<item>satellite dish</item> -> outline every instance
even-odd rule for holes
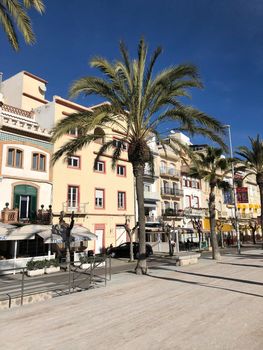
[[[47,90],[46,86],[44,85],[40,86],[39,85],[39,90],[41,94],[44,94]]]

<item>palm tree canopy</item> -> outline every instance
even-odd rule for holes
[[[237,159],[241,164],[240,168],[238,169],[246,171],[248,172],[246,176],[253,174],[257,176],[263,176],[263,141],[261,140],[259,135],[257,135],[255,139],[254,139],[250,137],[249,139],[251,144],[251,148],[245,147],[247,146],[242,146],[238,147],[238,151],[236,153],[239,157],[242,157]]]
[[[223,155],[223,150],[220,148],[208,147],[204,152],[199,152],[194,154],[194,158],[192,160],[194,165],[190,169],[190,176],[199,178],[204,180],[208,182],[210,186],[216,186],[223,189],[229,188],[229,183],[226,181],[224,181],[224,177],[231,171],[231,162],[233,162],[233,159],[227,158]]]
[[[33,8],[41,14],[45,11],[43,0],[23,0],[22,2],[18,0],[0,0],[0,21],[5,32],[11,45],[15,50],[19,50],[19,44],[15,26],[16,25],[18,29],[21,33],[24,39],[27,44],[33,44],[35,41],[35,36],[32,28],[32,24],[27,12],[28,9]]]
[[[180,98],[189,96],[189,89],[202,87],[196,67],[190,64],[183,64],[169,67],[154,76],[154,67],[157,60],[162,51],[160,47],[155,50],[151,57],[147,59],[148,48],[143,39],[139,41],[137,59],[131,60],[124,43],[120,42],[120,49],[121,59],[111,62],[101,57],[95,57],[90,61],[91,66],[100,71],[100,77],[88,76],[75,81],[70,90],[70,96],[75,97],[80,94],[89,95],[98,95],[108,101],[90,110],[71,115],[60,121],[53,130],[53,142],[78,125],[82,132],[79,138],[68,142],[55,153],[53,160],[55,161],[63,155],[67,157],[99,137],[93,130],[98,126],[104,127],[113,126],[119,130],[121,136],[112,158],[116,160],[119,156],[124,143],[129,143],[128,154],[130,162],[141,164],[151,161],[152,153],[146,142],[154,137],[165,149],[165,142],[161,136],[161,126],[168,121],[175,123],[173,129],[206,136],[218,143],[223,144],[220,135],[224,133],[224,128],[219,121],[192,107],[181,104]],[[113,140],[109,139],[101,148],[97,158],[104,152],[113,146]],[[178,146],[174,146],[174,150],[178,153]]]

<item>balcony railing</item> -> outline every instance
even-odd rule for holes
[[[162,215],[165,216],[166,216],[183,217],[184,215],[184,211],[180,209],[167,208],[162,210]]]
[[[163,175],[173,177],[177,177],[177,178],[181,176],[181,175],[180,171],[177,170],[173,168],[169,168],[161,167],[160,170],[160,174]]]
[[[79,214],[87,214],[88,207],[88,203],[80,203],[77,205],[76,206],[72,205],[71,206],[66,202],[65,201],[62,205],[62,210],[66,213],[72,213],[74,210],[74,213]]]
[[[205,209],[201,208],[186,208],[184,211],[184,215],[187,217],[188,216],[192,217],[197,216],[202,217],[200,216],[205,216]]]
[[[13,224],[18,222],[18,209],[9,209],[7,205],[1,212],[1,219],[4,224]]]
[[[162,187],[161,189],[161,193],[162,195],[177,196],[183,196],[183,191],[184,190],[175,188],[167,187]]]
[[[159,194],[156,192],[154,192],[144,191],[144,199],[149,200],[149,199],[152,200],[159,200]]]
[[[241,219],[252,219],[253,217],[253,213],[246,213],[238,212],[237,215],[238,218]]]

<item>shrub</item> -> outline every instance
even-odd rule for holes
[[[80,256],[79,261],[82,263],[80,264],[90,263],[91,259],[88,255],[82,255],[84,256]]]
[[[44,268],[46,263],[45,264],[45,260],[39,260],[33,261],[35,260],[31,260],[29,261],[28,261],[26,266],[28,270],[33,270],[42,269]]]
[[[59,261],[56,259],[52,259],[50,260],[46,260],[46,265],[44,266],[49,267],[58,267],[59,265]]]

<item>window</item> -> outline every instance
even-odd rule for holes
[[[120,140],[116,139],[113,140],[113,145],[114,147],[118,147],[120,146],[122,150],[127,151],[127,144],[124,142]]]
[[[144,184],[144,192],[151,192],[151,185],[149,184]]]
[[[102,189],[96,189],[95,192],[95,207],[98,208],[104,208],[104,190]]]
[[[15,148],[8,148],[7,163],[7,165],[11,167],[22,168],[22,159],[23,151]]]
[[[45,171],[46,167],[46,156],[42,154],[38,153],[33,153],[32,165],[32,169],[34,170],[41,171]]]
[[[160,165],[160,170],[161,174],[165,174],[166,172],[166,167],[167,169],[166,164],[166,163],[162,161]]]
[[[176,173],[175,169],[175,165],[174,164],[170,164],[169,173],[170,175],[174,176]]]
[[[121,165],[117,165],[117,175],[120,176],[126,176],[126,166]]]
[[[124,192],[118,192],[118,209],[126,209],[126,193]]]
[[[105,173],[105,162],[103,161],[97,161],[95,165],[95,170],[96,172]]]
[[[93,141],[96,143],[100,144],[104,144],[105,133],[104,132],[102,128],[98,127],[96,128],[95,128],[94,132],[94,136],[95,134],[97,138]]]
[[[70,156],[72,157],[68,157],[68,167],[75,168],[80,168],[80,157],[76,156]]]
[[[190,195],[186,195],[185,198],[185,208],[190,208],[191,206],[191,200]]]
[[[68,135],[75,137],[77,137],[79,133],[78,132],[78,128],[76,127],[77,128],[73,128],[68,131]]]
[[[78,208],[79,200],[79,187],[77,186],[68,186],[68,191],[67,198],[68,208],[69,208],[73,209]]]
[[[195,208],[199,208],[199,198],[196,196],[193,197],[192,207]]]

